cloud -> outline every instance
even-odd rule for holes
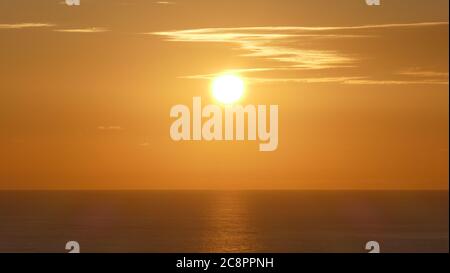
[[[0,29],[21,29],[42,28],[49,28],[56,27],[56,25],[55,24],[45,23],[15,23],[11,24],[0,24]],[[58,29],[54,29],[52,30],[56,32],[75,33],[97,33],[110,31],[106,28],[100,27],[89,27],[87,28],[72,28]]]
[[[66,29],[59,29],[53,30],[57,32],[72,33],[95,33],[108,32],[109,30],[105,28],[99,27],[91,27],[89,28],[84,28]]]
[[[444,79],[449,77],[449,73],[447,72],[430,71],[417,69],[409,69],[411,70],[407,70],[399,72],[398,74],[402,75],[411,76],[423,77],[430,78],[444,78]]]
[[[171,5],[175,4],[175,2],[167,1],[159,1],[155,2],[155,4],[164,5]]]
[[[240,56],[259,57],[287,64],[292,68],[300,68],[317,69],[335,67],[343,65],[348,65],[354,62],[354,59],[334,51],[326,50],[301,49],[295,48],[290,45],[296,37],[305,39],[312,38],[338,38],[361,37],[357,35],[343,35],[327,34],[323,35],[315,34],[301,34],[297,33],[298,29],[291,27],[261,27],[257,28],[219,28],[215,29],[211,28],[165,32],[154,32],[149,34],[165,36],[167,41],[184,42],[210,42],[235,44],[241,49],[249,52]]]
[[[372,80],[362,79],[360,80],[356,79],[352,79],[344,82],[344,83],[348,84],[361,85],[426,85],[430,84],[435,85],[433,84],[442,85],[448,85],[448,81],[432,80],[415,80],[417,81],[411,80]]]
[[[0,24],[0,29],[18,29],[35,28],[40,28],[51,27],[55,26],[54,24],[44,23],[15,23],[11,24]]]
[[[251,78],[247,78],[252,82],[260,83],[275,82],[283,82],[288,83],[286,82],[301,83],[339,83],[346,84],[351,82],[352,81],[356,81],[361,80],[364,78],[356,77],[323,77],[301,78],[269,78],[271,79],[263,78],[255,78],[249,77]]]
[[[263,33],[272,32],[287,33],[291,33],[291,35],[299,34],[303,32],[328,31],[345,30],[356,30],[375,29],[398,28],[430,27],[431,26],[448,26],[448,22],[420,22],[416,23],[388,24],[369,25],[353,26],[318,27],[312,27],[290,26],[274,26],[252,27],[244,27],[222,28],[205,28],[181,30],[176,31],[160,32],[154,32],[149,34],[161,35],[174,34],[180,35],[181,34],[195,34],[220,33],[234,32],[237,33],[241,32],[244,33],[248,32],[253,33]]]
[[[266,74],[258,76],[245,76],[255,82],[301,82],[306,83],[329,82],[338,82],[348,84],[442,84],[448,83],[448,72],[445,79],[431,79],[425,77],[432,73],[414,72],[398,73],[394,71],[385,71],[386,67],[405,66],[407,62],[425,64],[435,59],[426,57],[414,60],[401,56],[408,52],[402,45],[403,36],[408,37],[414,37],[419,45],[431,35],[435,39],[440,39],[434,33],[422,30],[447,29],[448,39],[448,22],[416,22],[411,23],[321,27],[283,26],[244,27],[224,28],[203,28],[144,33],[164,37],[164,41],[180,42],[215,43],[225,45],[229,45],[234,49],[239,49],[238,56],[246,58],[251,58],[267,64],[263,67],[251,67],[230,69],[226,71],[244,74]],[[209,79],[225,71],[220,71],[208,74],[181,76],[192,79]],[[429,51],[417,46],[417,50],[422,50],[421,55],[435,54],[436,50],[431,42]],[[384,79],[372,79],[368,76],[378,73],[383,75]],[[297,73],[296,77],[283,77],[282,73]],[[414,40],[409,46],[411,52],[415,48]],[[383,60],[390,65],[383,64],[378,60]],[[389,43],[393,43],[392,47],[385,46]],[[278,76],[266,75],[271,72]],[[310,75],[315,71],[316,75]],[[380,47],[387,47],[379,50]]]

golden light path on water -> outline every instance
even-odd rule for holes
[[[209,234],[204,234],[201,247],[202,252],[257,252],[259,249],[256,236],[257,232],[253,225],[249,224],[249,211],[245,201],[246,199],[242,192],[227,192],[223,194],[217,194],[214,202],[208,212],[209,214],[207,217],[209,220],[207,229]]]

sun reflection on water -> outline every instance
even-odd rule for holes
[[[249,223],[249,211],[246,202],[245,193],[239,192],[218,192],[214,202],[209,211],[209,223],[208,234],[204,234],[204,240],[202,246],[202,251],[207,252],[257,252],[259,248],[257,242],[256,236],[257,232]]]

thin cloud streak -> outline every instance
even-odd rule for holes
[[[93,27],[89,28],[85,28],[69,29],[59,29],[53,30],[56,32],[73,33],[95,33],[108,32],[109,30],[105,28],[97,27]]]
[[[345,84],[362,85],[448,85],[449,83],[448,81],[432,80],[423,80],[419,81],[409,80],[357,80],[353,79],[344,82]]]
[[[12,24],[0,24],[0,29],[18,29],[35,28],[41,28],[52,27],[56,26],[54,24],[44,23],[16,23]]]
[[[155,4],[162,5],[172,5],[176,4],[175,2],[167,1],[159,1],[155,2]]]
[[[424,70],[409,70],[407,71],[403,71],[398,73],[399,75],[414,76],[422,77],[439,78],[447,78],[448,80],[449,74],[448,72],[426,71]]]
[[[249,78],[245,78],[247,79],[252,83],[309,83],[307,84],[314,83],[336,83],[347,84],[351,82],[352,81],[356,81],[364,79],[361,77],[329,77],[295,78],[261,78],[251,77]]]
[[[418,28],[448,26],[448,22],[420,22],[418,23],[382,24],[354,26],[320,27],[276,26],[250,27],[220,28],[204,28],[145,33],[152,35],[163,36],[165,41],[176,42],[199,42],[222,43],[234,45],[239,49],[245,52],[238,56],[257,58],[272,62],[272,65],[265,67],[254,67],[229,70],[229,72],[244,73],[249,73],[275,71],[312,71],[323,70],[328,72],[337,68],[357,68],[370,57],[356,53],[349,55],[339,50],[322,49],[318,50],[309,44],[320,39],[378,39],[384,32],[372,31],[377,29]],[[430,79],[435,73],[412,72],[394,73],[391,77],[396,74],[409,78],[405,79],[374,80],[360,75],[342,75],[342,70],[340,75],[326,75],[316,78],[307,77],[289,78],[276,78],[246,77],[256,82],[306,82],[310,83],[321,82],[341,82],[347,84],[442,84],[448,83],[448,72],[447,79]],[[182,77],[193,79],[209,79],[221,73],[214,73],[205,75],[192,75]],[[326,45],[322,43],[318,45]]]
[[[449,24],[448,22],[418,22],[416,23],[409,23],[387,24],[364,25],[358,26],[347,26],[325,27],[311,27],[289,26],[274,26],[252,27],[219,28],[207,28],[193,29],[173,31],[163,32],[153,32],[147,34],[162,35],[168,35],[175,34],[179,35],[186,34],[203,34],[223,32],[250,31],[258,31],[265,32],[269,31],[292,32],[300,32],[323,31],[346,30],[382,29],[380,28],[399,28],[422,27],[441,26],[445,26]]]
[[[12,24],[0,24],[0,29],[14,30],[40,28],[50,28],[58,26],[56,24],[44,23],[14,23]],[[101,27],[90,27],[86,28],[75,28],[55,29],[51,30],[57,32],[76,33],[96,33],[105,32],[109,31],[109,29]]]
[[[310,84],[319,83],[335,83],[353,85],[445,85],[449,83],[448,80],[437,80],[429,79],[417,81],[411,80],[373,80],[366,77],[321,77],[289,78],[274,78],[252,77],[248,77],[244,76],[243,78],[250,84],[267,83],[306,83]],[[188,76],[183,76],[178,78],[190,79],[211,80],[222,73],[217,73],[215,74],[200,75]],[[228,73],[229,71],[224,72]]]
[[[294,69],[298,68],[313,69],[321,69],[337,67],[354,63],[355,59],[335,51],[318,50],[308,49],[299,49],[291,46],[292,41],[299,38],[307,39],[314,38],[355,38],[359,35],[343,35],[329,34],[325,36],[322,35],[286,33],[252,32],[245,33],[245,31],[255,30],[262,31],[271,31],[274,27],[263,28],[229,28],[184,30],[169,32],[160,32],[146,33],[154,35],[165,36],[167,41],[184,42],[206,42],[227,43],[236,44],[240,49],[250,52],[240,56],[249,57],[258,57],[278,62],[283,63],[285,69],[289,68]],[[283,42],[287,44],[278,44]]]

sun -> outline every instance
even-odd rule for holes
[[[238,76],[232,75],[226,74],[228,75],[223,75],[219,76],[213,80],[212,87],[212,92],[215,99],[220,102],[226,104],[231,104],[239,100],[242,96],[244,92],[244,83],[242,79]]]

